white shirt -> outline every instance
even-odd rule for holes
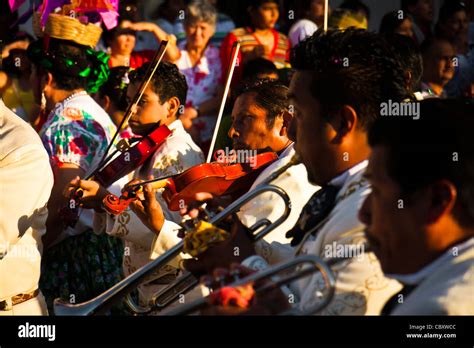
[[[129,275],[150,261],[151,247],[156,235],[148,229],[129,208],[117,217],[103,213],[94,215],[94,230],[98,233],[104,231],[110,235],[123,239],[125,243],[125,250],[123,263],[125,276]],[[202,152],[192,140],[189,134],[185,131],[181,121],[177,120],[169,126],[172,134],[156,152],[151,160],[133,173],[133,178],[147,180],[149,175],[158,178],[180,173],[192,167],[204,162],[204,157]],[[180,212],[170,212],[159,191],[156,197],[161,205],[167,221],[181,222]],[[109,191],[117,195],[125,184],[131,180],[127,177],[114,184],[114,188]],[[156,287],[139,287],[142,300],[148,298],[151,293],[156,291]],[[176,273],[176,268],[170,266],[163,270],[164,273]]]
[[[290,29],[289,33],[289,37],[292,47],[294,47],[300,42],[313,35],[318,29],[317,25],[313,21],[306,19],[301,19],[294,24]]]
[[[474,237],[464,242],[451,248],[438,258],[414,274],[406,275],[388,275],[408,285],[417,285],[415,289],[406,296],[402,303],[396,306],[390,314],[393,315],[474,315]]]
[[[10,298],[18,294],[31,292],[38,288],[38,283],[40,276],[40,270],[42,246],[41,238],[46,232],[46,221],[48,213],[46,205],[51,193],[53,182],[53,177],[48,155],[39,137],[31,126],[10,111],[0,99],[0,301]]]
[[[292,247],[275,242],[263,248],[262,253],[271,264],[288,261],[296,255],[301,254],[315,255],[323,259],[334,258],[328,256],[327,251],[333,246],[349,247],[360,246],[356,250],[360,251],[357,257],[341,262],[331,268],[336,276],[335,295],[329,306],[324,309],[320,314],[329,315],[378,315],[387,301],[402,288],[397,281],[387,279],[383,274],[379,262],[373,253],[366,252],[361,246],[367,242],[364,233],[365,227],[358,219],[358,211],[370,190],[368,183],[362,176],[367,164],[365,160],[334,179],[329,183],[341,188],[336,198],[336,204],[315,235],[307,234],[306,239],[301,242],[300,248],[296,250]],[[316,294],[324,289],[324,281],[319,273],[292,283],[290,288],[295,296],[297,304],[297,309],[304,312],[310,309],[318,301]],[[243,265],[251,266],[244,260]]]
[[[303,208],[311,197],[320,188],[313,185],[308,182],[306,168],[302,163],[291,167],[277,178],[271,184],[281,188],[287,193],[291,201],[291,211],[289,217],[279,226],[264,237],[264,240],[269,243],[276,241],[283,243],[291,242],[285,236],[286,232],[293,228],[296,223]],[[241,221],[245,226],[250,227],[258,221],[264,218],[274,221],[278,219],[283,214],[285,207],[283,200],[275,193],[269,192],[258,196],[242,207],[237,215]],[[282,167],[288,164],[295,154],[294,144],[290,144],[281,154],[278,159],[263,171],[257,178],[249,191],[253,190],[273,173],[277,171]]]

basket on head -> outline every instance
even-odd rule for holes
[[[33,17],[33,26],[35,33],[38,37],[43,37],[45,33],[53,38],[72,41],[78,44],[91,47],[92,48],[96,46],[100,39],[103,30],[100,27],[90,23],[86,24],[81,23],[78,19],[68,16],[56,14],[49,14],[44,30],[41,29],[40,22],[40,13],[36,12]]]

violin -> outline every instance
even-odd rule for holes
[[[192,200],[197,192],[208,192],[218,196],[229,195],[237,198],[250,189],[250,187],[261,171],[278,158],[276,154],[271,152],[263,153],[256,156],[248,163],[256,163],[253,167],[248,164],[237,163],[229,165],[217,162],[211,163],[212,151],[215,144],[229,91],[240,48],[240,44],[237,40],[232,47],[232,57],[228,69],[225,87],[209,152],[206,163],[193,167],[178,175],[154,180],[131,186],[125,189],[120,197],[109,195],[103,201],[105,209],[112,214],[117,215],[124,211],[137,197],[146,183],[151,183],[154,189],[164,189],[162,195],[170,210],[177,211]]]
[[[149,134],[141,139],[137,144],[123,152],[119,156],[97,172],[92,178],[103,186],[108,187],[116,181],[127,175],[140,166],[161,146],[172,133],[170,129],[165,125],[164,125],[157,128]]]
[[[117,149],[110,157],[107,157],[120,132],[133,114],[136,113],[137,106],[163,58],[167,48],[168,42],[163,40],[147,70],[145,77],[141,83],[140,86],[131,103],[128,107],[123,118],[99,163],[99,166],[90,174],[84,179],[89,180],[95,180],[102,184],[104,187],[108,187],[123,176],[127,175],[144,163],[166,140],[172,133],[166,125],[160,126],[143,138],[136,144],[132,147],[125,141],[118,142]],[[74,227],[79,218],[79,208],[77,203],[82,197],[83,193],[81,189],[74,190],[70,197],[69,204],[61,209],[60,213],[66,226]],[[118,151],[122,152],[118,157],[113,158]]]
[[[144,185],[150,183],[154,189],[164,189],[162,196],[171,211],[177,211],[193,200],[195,195],[200,192],[208,192],[216,196],[230,196],[234,199],[236,199],[248,191],[255,180],[261,172],[278,158],[277,154],[271,152],[267,152],[258,155],[253,158],[253,166],[247,163],[224,164],[217,162],[201,164],[191,168],[182,173],[175,176],[157,179],[126,187],[120,197],[110,194],[106,196],[103,202],[105,210],[111,214],[118,215],[127,209],[130,203],[138,199],[138,194],[143,191]]]

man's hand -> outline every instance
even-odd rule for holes
[[[224,316],[245,315],[276,315],[291,308],[288,299],[279,288],[277,288],[259,293],[258,289],[272,284],[271,279],[262,279],[253,284],[253,288],[257,291],[254,297],[249,308],[241,308],[233,306],[224,306],[218,303],[212,304],[201,311],[201,315],[220,315]],[[228,270],[216,269],[213,273],[213,277],[203,277],[203,282],[212,285],[221,282],[222,279],[228,279],[233,277],[237,274],[240,279],[244,278],[256,272],[239,264],[232,264]],[[232,283],[221,284],[221,287]]]
[[[64,197],[70,199],[74,191],[81,189],[82,191],[82,196],[78,199],[78,203],[80,207],[87,209],[94,209],[97,211],[102,211],[102,204],[103,200],[109,193],[105,188],[95,181],[87,180],[81,180],[80,177],[76,177],[67,185],[63,193]]]
[[[233,263],[239,263],[248,257],[255,254],[254,243],[247,235],[245,228],[238,220],[232,225],[230,237],[227,240],[210,247],[195,259],[184,260],[183,263],[184,268],[196,275],[209,274],[216,268],[228,268]]]
[[[132,210],[142,222],[145,225],[156,234],[159,234],[163,226],[165,218],[160,204],[156,199],[156,190],[154,190],[150,184],[144,186],[144,192],[141,194],[139,194],[139,199],[131,203],[130,207]],[[141,182],[138,180],[133,180],[125,186],[134,185]]]
[[[209,212],[219,213],[232,203],[232,198],[228,196],[224,196],[218,197],[208,192],[200,192],[195,194],[189,202],[180,210],[180,214],[184,216],[186,215],[193,219],[198,217],[205,218],[207,217],[202,214],[204,213]],[[206,206],[205,211],[202,207],[205,202]]]

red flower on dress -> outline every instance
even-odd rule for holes
[[[79,109],[71,107],[68,107],[64,109],[63,113],[64,117],[65,117],[74,121],[80,121],[84,119],[82,112]]]

